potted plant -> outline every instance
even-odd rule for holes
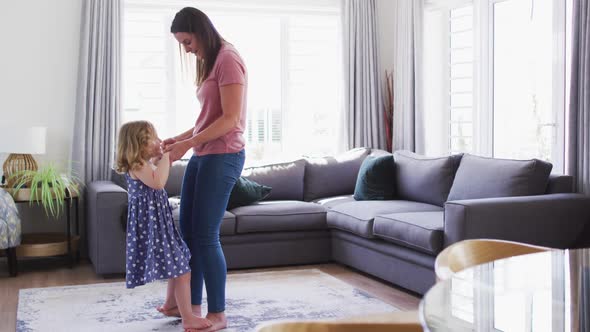
[[[31,204],[36,203],[42,205],[47,215],[55,218],[59,217],[64,210],[64,198],[79,194],[78,180],[76,176],[60,173],[54,164],[49,164],[38,170],[26,170],[17,172],[11,175],[8,179],[8,183],[13,183],[13,188],[6,188],[12,192],[12,194],[15,200],[29,200]]]

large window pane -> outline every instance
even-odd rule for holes
[[[493,57],[494,77],[493,114],[494,118],[493,133],[493,153],[495,157],[527,159],[532,157],[551,161],[556,131],[555,116],[552,107],[553,97],[552,72],[553,68],[552,15],[552,1],[534,1],[534,7],[531,1],[511,0],[494,4],[494,46]]]
[[[276,5],[251,11],[246,4],[236,1],[237,6],[219,7],[213,3],[205,10],[224,39],[231,43],[238,49],[248,68],[248,111],[245,131],[247,166],[299,157],[336,154],[341,145],[338,141],[341,127],[342,93],[341,89],[342,77],[340,18],[338,4],[335,0],[331,9],[316,12],[302,3],[300,11],[290,7],[283,10]],[[173,5],[143,6],[136,2],[126,2],[125,13],[123,51],[124,55],[123,72],[124,84],[122,122],[143,119],[153,122],[161,137],[169,137],[185,131],[194,125],[200,111],[195,88],[190,76],[182,73],[182,63],[178,44],[168,30],[177,8]]]

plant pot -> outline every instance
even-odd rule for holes
[[[29,201],[31,201],[31,189],[29,188],[22,188],[18,190],[15,195],[14,191],[7,188],[4,189],[8,191],[12,195],[13,195],[14,200],[18,202]],[[38,190],[34,198],[32,199],[35,201],[39,201],[40,199],[39,195],[40,191]],[[72,198],[73,197],[77,197],[77,194],[74,192],[70,192]],[[55,199],[55,193],[52,192],[52,195]]]

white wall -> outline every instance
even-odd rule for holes
[[[1,0],[0,8],[0,127],[7,125],[22,126],[47,126],[46,155],[34,156],[40,165],[47,161],[54,162],[63,169],[67,166],[72,143],[73,131],[73,123],[76,95],[78,55],[82,0]],[[21,216],[23,233],[53,231],[53,232],[64,230],[64,218],[58,221],[47,219],[40,207],[29,208],[27,203],[19,203],[19,209]],[[0,153],[0,166],[8,155]]]
[[[82,0],[2,0],[0,4],[0,120],[2,125],[29,126],[47,126],[46,155],[34,156],[41,165],[44,161],[55,161],[61,169],[66,166],[70,155],[73,133],[73,120],[76,96],[78,55]],[[7,154],[0,154],[0,164],[4,162]]]
[[[394,23],[393,16],[395,8],[395,0],[376,0],[377,14],[377,23],[379,42],[379,53],[383,79],[385,70],[391,71],[393,67],[394,43],[393,39],[394,29]]]

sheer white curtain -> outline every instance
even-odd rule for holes
[[[343,6],[344,57],[345,77],[345,113],[346,119],[347,149],[366,146],[366,147],[386,149],[383,109],[378,51],[378,37],[376,25],[376,7],[375,0],[344,0]]]
[[[575,0],[573,4],[573,27],[571,76],[570,89],[570,103],[568,113],[568,126],[566,164],[568,174],[573,175],[576,182],[577,191],[590,196],[590,78],[590,52],[588,48],[590,44],[590,6],[586,0]]]
[[[73,167],[82,181],[87,182],[110,179],[112,166],[116,147],[115,142],[119,124],[120,108],[121,82],[122,4],[121,0],[88,0],[84,2],[82,13],[82,27],[80,39],[78,85],[72,154]]]
[[[393,151],[402,149],[414,151],[418,153],[424,153],[424,142],[422,92],[420,81],[422,72],[422,32],[424,0],[396,0],[392,19],[396,22],[392,40],[395,46],[394,51],[394,65],[393,72],[394,90],[393,145]]]

